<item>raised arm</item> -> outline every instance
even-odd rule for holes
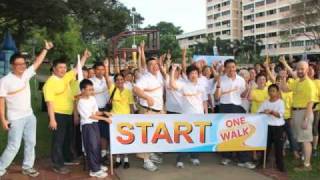
[[[107,57],[104,61],[105,73],[105,77],[106,83],[108,87],[108,89],[110,89],[113,83],[110,77],[109,72],[109,61]]]
[[[294,74],[294,72],[287,62],[284,56],[281,56],[279,60],[282,65],[283,63],[283,65],[287,70],[290,75],[295,79],[297,79],[297,76],[295,72]]]
[[[270,79],[272,83],[275,83],[276,82],[276,78],[272,72],[271,72],[269,64],[269,61],[266,60],[263,65],[264,65],[265,69],[266,69],[267,75]]]
[[[43,62],[49,50],[53,48],[53,46],[52,42],[49,42],[45,40],[44,43],[45,41],[45,45],[42,51],[41,52],[36,58],[33,64],[33,67],[35,71],[38,69]]]
[[[186,60],[187,49],[185,48],[183,48],[182,51],[182,71],[185,75],[186,73],[186,69],[187,65]]]
[[[145,43],[143,40],[140,44],[141,52],[141,66],[142,70],[145,70],[146,68],[146,64],[145,49]]]
[[[85,64],[86,62],[91,56],[91,52],[87,49],[86,48],[80,60],[81,69]],[[77,73],[78,73],[77,70],[77,66],[74,67],[76,68],[72,69]]]
[[[172,68],[170,75],[169,83],[171,88],[173,88],[175,90],[179,89],[178,88],[177,83],[176,85],[176,81],[174,77],[175,71],[176,73],[177,66],[178,65],[174,64],[173,63]]]
[[[120,58],[116,57],[114,59],[114,71],[116,74],[120,73],[120,70],[119,59]]]
[[[141,60],[142,62],[141,58],[142,58],[141,52],[142,54],[141,48],[139,45],[138,50],[138,55],[137,68],[140,73],[141,71],[142,66],[141,68]]]

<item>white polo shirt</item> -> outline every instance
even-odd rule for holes
[[[80,98],[77,105],[77,109],[79,113],[80,117],[80,121],[81,125],[90,124],[95,123],[93,122],[98,122],[98,120],[92,119],[89,117],[99,111],[98,109],[98,105],[95,98],[96,97],[90,96],[89,99],[86,99]]]
[[[188,81],[185,82],[179,90],[182,94],[182,102],[181,100],[182,106],[182,113],[185,114],[204,114],[204,111],[203,102],[208,100],[207,92],[206,91],[202,85],[198,83],[195,84],[188,80]]]
[[[136,84],[136,86],[144,91],[144,93],[153,98],[154,102],[154,105],[151,107],[150,108],[157,110],[163,110],[163,97],[164,85],[164,81],[162,76],[160,72],[157,73],[157,75],[154,75],[149,72],[146,72],[140,77]],[[147,101],[142,98],[139,98],[140,104],[143,106],[148,107]]]
[[[198,83],[202,86],[203,86],[203,87],[205,90],[208,96],[210,93],[210,83],[209,78],[208,80],[205,76],[201,75],[200,75],[198,79]]]
[[[95,95],[96,100],[99,108],[104,108],[106,104],[109,99],[109,95],[105,78],[100,79],[96,77],[92,77],[94,78],[90,78],[93,84]]]
[[[24,72],[21,78],[18,77],[12,73],[11,72],[5,76],[0,80],[0,96],[5,98],[7,109],[6,107],[8,121],[10,121],[20,119],[29,116],[33,114],[33,112],[31,104],[31,97],[29,81],[32,77],[36,74],[33,66],[29,66]]]
[[[220,96],[220,103],[223,104],[228,104],[241,105],[242,102],[241,95],[245,90],[246,88],[245,80],[241,77],[242,76],[236,75],[236,78],[233,80],[226,75],[223,75],[221,78],[221,85],[220,83],[221,93],[222,93],[230,91],[233,91],[231,92]]]
[[[169,78],[168,76],[166,83],[166,110],[172,112],[178,113],[182,113],[182,107],[181,109],[182,103],[182,101],[183,97],[181,92],[170,87],[170,83]],[[177,81],[176,79],[176,84],[179,90],[180,89],[182,88],[184,83],[185,83],[185,80],[181,78],[180,77]]]
[[[278,100],[274,102],[270,102],[269,100],[266,100],[260,107],[258,111],[260,113],[266,110],[271,110],[279,113],[280,114],[280,118],[278,118],[274,116],[268,115],[270,116],[270,120],[268,121],[268,125],[273,126],[281,126],[285,124],[284,116],[285,110],[285,105],[283,101],[284,100],[279,99]]]

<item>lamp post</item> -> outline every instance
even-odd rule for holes
[[[133,43],[132,48],[138,48],[136,47],[135,34],[135,16],[136,10],[134,6],[131,11],[132,19],[132,25],[133,39]]]

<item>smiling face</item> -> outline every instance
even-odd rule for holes
[[[61,63],[57,64],[57,65],[53,67],[53,73],[57,76],[61,78],[66,74],[67,70],[67,65],[64,63]]]
[[[17,75],[22,75],[24,71],[25,71],[27,66],[24,58],[16,58],[11,65],[12,67],[12,72]]]
[[[227,76],[232,78],[236,77],[237,72],[236,71],[236,64],[234,63],[229,63],[227,64],[226,64],[225,68],[225,72]]]
[[[105,70],[104,66],[97,66],[97,68],[96,66],[94,70],[95,72],[95,76],[99,78],[102,78],[105,74]]]
[[[149,60],[147,64],[148,71],[152,74],[155,75],[157,74],[159,70],[159,66],[157,60],[155,59],[151,60]]]
[[[125,80],[123,76],[119,74],[120,75],[116,75],[114,81],[115,79],[115,86],[120,89],[123,89],[124,88],[124,84]]]
[[[307,62],[303,61],[302,61],[298,63],[297,66],[297,76],[301,79],[305,78],[307,76],[309,67]]]
[[[82,90],[82,94],[85,96],[94,96],[94,87],[92,85],[88,85],[83,89]]]

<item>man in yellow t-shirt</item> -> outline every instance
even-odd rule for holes
[[[71,145],[73,126],[73,118],[72,118],[74,103],[74,93],[71,86],[72,82],[76,81],[76,76],[77,72],[75,68],[67,72],[67,65],[66,61],[62,59],[58,59],[53,62],[53,73],[46,82],[43,88],[44,96],[47,105],[49,117],[49,128],[53,131],[52,140],[52,148],[51,157],[53,164],[53,170],[57,173],[62,174],[66,174],[70,172],[70,170],[64,166],[67,165],[71,165],[78,164],[73,161],[73,156],[71,152]],[[90,52],[86,50],[81,60],[81,64],[82,66],[90,56]]]
[[[312,169],[310,162],[312,150],[312,146],[311,143],[313,139],[312,130],[312,126],[314,117],[312,108],[315,101],[317,101],[317,91],[315,86],[311,79],[309,79],[307,74],[309,66],[307,62],[301,60],[297,65],[297,73],[298,79],[292,83],[288,85],[283,80],[281,84],[282,89],[286,92],[291,91],[293,92],[292,115],[292,124],[294,137],[298,140],[297,141],[303,144],[303,150],[305,159],[304,162],[304,166],[295,168],[296,171],[311,171]]]

